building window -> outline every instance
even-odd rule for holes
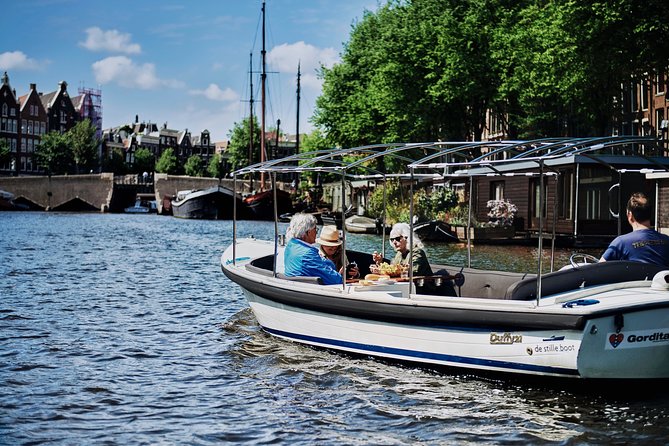
[[[28,120],[27,134],[33,134],[33,122],[32,120]]]
[[[12,107],[11,109],[10,107],[10,116],[16,116],[16,109]]]
[[[46,124],[45,122],[41,122],[40,125],[40,134],[43,135],[46,133]]]
[[[655,78],[655,85],[656,91],[654,92],[658,95],[663,94],[665,91],[665,77],[663,73],[659,74],[657,74]]]
[[[8,114],[8,107],[6,103],[5,102],[2,106],[2,116],[7,116]]]
[[[636,82],[632,82],[630,92],[630,100],[631,98],[630,106],[630,110],[628,111],[634,112],[638,111],[638,85]],[[638,133],[634,133],[635,136]]]
[[[21,150],[22,152],[26,151],[26,138],[21,138]]]
[[[643,110],[647,110],[649,106],[649,95],[648,84],[649,80],[643,80],[640,85],[640,97],[641,109]]]
[[[664,119],[664,109],[660,108],[656,110],[655,125],[656,130],[656,134],[658,138],[662,138],[663,132],[667,130],[665,128],[663,131]]]

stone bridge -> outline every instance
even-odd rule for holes
[[[143,183],[137,175],[115,176],[111,173],[99,174],[51,176],[0,177],[0,189],[13,193],[18,203],[28,206],[31,210],[123,212],[124,208],[133,204],[137,192],[154,193],[159,212],[162,211],[163,200],[169,200],[175,197],[178,191],[204,189],[218,185],[220,180],[213,178],[208,178],[160,174],[156,173],[152,183]],[[238,181],[236,185],[237,193],[250,193],[249,181]],[[222,179],[220,185],[233,189],[233,179]],[[286,188],[287,184],[280,183],[279,188]]]

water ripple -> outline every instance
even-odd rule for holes
[[[227,443],[264,444],[347,444],[602,444],[626,441],[633,443],[665,443],[669,437],[667,393],[653,392],[626,398],[615,388],[608,394],[593,394],[412,367],[314,349],[270,337],[257,325],[240,289],[221,274],[217,258],[230,241],[231,222],[192,221],[156,216],[38,213],[0,213],[0,259],[0,276],[5,278],[0,286],[0,444],[186,444],[201,445]],[[430,256],[439,262],[463,256],[462,246],[428,246]],[[272,234],[273,223],[255,222],[238,226],[240,236]],[[352,246],[371,251],[378,240],[371,236],[350,237]],[[503,253],[514,248],[514,257],[522,258],[525,248],[504,247]],[[491,259],[500,254],[487,248],[475,247]]]

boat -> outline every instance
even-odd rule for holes
[[[433,220],[431,221],[417,223],[414,227],[414,232],[424,241],[447,242],[459,242],[459,239],[449,224],[442,221]]]
[[[4,190],[0,190],[0,210],[15,210],[16,208],[14,201],[15,197],[12,193]]]
[[[321,213],[321,219],[323,225],[333,225],[337,227],[337,229],[342,229],[345,219],[353,215],[354,209],[350,205],[344,213],[344,218],[341,211],[334,211],[328,210]]]
[[[262,220],[274,220],[274,193],[273,188],[265,191],[259,192],[248,196],[243,199],[244,203],[248,208],[250,212],[249,214],[251,219]],[[285,214],[289,214],[293,211],[292,200],[289,193],[280,189],[276,189],[277,205],[277,211],[280,215]]]
[[[144,203],[140,197],[137,197],[134,206],[126,207],[124,210],[125,213],[142,214],[147,214],[151,212],[157,212],[156,204],[154,200]]]
[[[544,271],[543,256],[538,256],[537,272],[511,272],[471,268],[470,262],[465,265],[432,265],[435,276],[415,278],[410,269],[408,278],[369,276],[360,281],[346,281],[338,285],[324,285],[315,277],[288,277],[283,274],[283,249],[281,237],[270,240],[237,237],[233,222],[233,242],[221,255],[221,270],[234,283],[241,287],[252,311],[263,330],[272,336],[310,346],[440,368],[444,367],[474,372],[602,382],[669,379],[669,271],[664,267],[630,261],[614,261],[587,264],[587,255],[574,255],[565,269]],[[420,145],[423,152],[434,152],[408,165],[410,178],[417,178],[421,169],[434,170],[424,175],[446,174],[463,176],[505,174],[533,167],[542,173],[544,165],[561,156],[584,155],[595,159],[600,149],[639,143],[651,144],[650,139],[628,139],[617,137],[604,144],[594,138],[591,143],[564,141],[559,148],[533,141],[524,146],[520,155],[503,160],[468,157],[472,143],[427,143]],[[373,165],[374,158],[416,149],[417,143],[335,151],[314,168],[334,165],[344,176],[348,167],[336,163],[346,155],[366,153],[366,165]],[[346,230],[342,234],[347,257],[359,265],[363,278],[369,271],[371,255],[346,249]],[[517,150],[519,142],[491,142],[490,154],[504,146]],[[464,161],[439,162],[448,154],[452,158],[462,153]],[[286,162],[295,162],[312,155],[301,154]],[[542,252],[544,235],[540,231],[538,252]],[[246,175],[254,169],[241,169],[233,175]],[[468,259],[472,253],[467,242]]]
[[[243,203],[240,196],[229,189],[222,186],[218,185],[207,189],[178,191],[175,199],[171,200],[172,215],[179,218],[194,219],[214,219],[216,220],[232,218],[236,200],[238,208],[243,208]],[[240,210],[240,216],[244,214]]]
[[[355,215],[350,217],[346,218],[344,223],[347,231],[351,233],[365,233],[372,234],[377,233],[377,220],[368,217],[357,215]]]

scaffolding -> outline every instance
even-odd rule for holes
[[[86,88],[81,85],[78,90],[78,94],[82,97],[80,116],[82,120],[88,118],[97,129],[96,136],[99,140],[102,135],[102,93],[101,89]]]

